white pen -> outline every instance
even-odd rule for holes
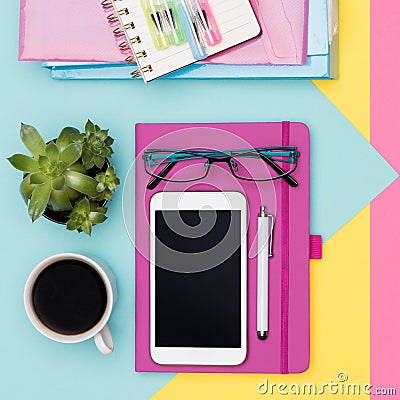
[[[267,214],[266,206],[261,206],[259,215],[258,216],[258,231],[257,235],[258,239],[257,279],[257,335],[260,340],[265,340],[268,336],[268,325],[269,293],[268,289],[269,283],[269,258],[272,257],[272,238],[274,222],[274,216]]]

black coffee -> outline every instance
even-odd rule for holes
[[[97,324],[103,315],[106,308],[107,296],[105,285],[97,271],[84,263],[76,260],[67,260],[54,263],[43,271],[38,277],[33,288],[33,305],[37,315],[43,323],[52,330],[62,334],[71,335],[82,333],[88,330]]]

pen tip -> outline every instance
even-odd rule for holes
[[[266,331],[257,331],[257,335],[260,340],[266,340],[268,336],[268,332]]]

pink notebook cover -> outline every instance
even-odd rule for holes
[[[112,30],[107,21],[106,15],[101,6],[101,0],[70,1],[62,0],[51,2],[44,0],[21,0],[20,16],[19,60],[56,61],[110,62],[124,62],[126,55],[119,52]],[[262,28],[262,35],[255,39],[210,58],[207,62],[226,64],[300,64],[305,63],[307,50],[308,0],[250,0]]]
[[[277,123],[184,124],[136,124],[136,131],[136,262],[136,338],[135,371],[158,372],[292,373],[301,373],[309,367],[309,269],[310,247],[309,220],[309,132],[307,126],[301,123]],[[150,357],[149,248],[149,204],[151,196],[157,191],[181,191],[185,190],[202,191],[212,190],[239,191],[246,195],[249,209],[248,245],[249,251],[248,272],[248,350],[245,362],[237,366],[189,366],[157,365]],[[292,188],[282,180],[271,182],[256,183],[236,180],[224,167],[213,169],[206,179],[195,184],[162,182],[155,191],[146,190],[146,186],[150,179],[144,169],[142,155],[145,148],[208,148],[220,150],[273,145],[296,145],[301,153],[297,170],[292,174],[299,183],[298,188]],[[274,255],[270,263],[270,302],[269,335],[266,341],[261,341],[257,338],[256,325],[257,259],[254,247],[257,228],[257,216],[261,204],[266,206],[276,217],[274,237]],[[314,250],[320,251],[320,243],[313,243]]]

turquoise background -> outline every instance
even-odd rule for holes
[[[2,212],[0,303],[0,399],[111,399],[147,399],[172,378],[170,374],[134,374],[134,250],[125,231],[122,210],[122,187],[110,206],[109,222],[95,228],[92,238],[68,232],[61,227],[41,219],[32,225],[29,220],[26,208],[18,193],[21,174],[10,167],[4,159],[16,152],[25,152],[19,137],[20,121],[35,125],[46,139],[54,138],[64,125],[70,125],[82,128],[88,116],[103,127],[108,127],[115,138],[115,164],[121,179],[126,176],[134,154],[134,122],[196,122],[294,120],[304,121],[311,127],[312,136],[312,232],[323,234],[325,241],[395,178],[396,174],[355,129],[310,82],[282,81],[162,81],[146,85],[140,82],[106,82],[51,81],[48,71],[41,69],[38,63],[17,63],[18,33],[18,2],[6,2],[2,7],[2,21],[0,25],[1,57],[0,69],[1,123],[0,169],[2,186],[0,205]],[[118,279],[119,299],[109,323],[117,347],[110,357],[102,357],[91,340],[74,346],[53,342],[40,335],[29,323],[23,307],[23,287],[31,269],[42,259],[52,254],[67,251],[80,252],[97,255],[107,261]]]

